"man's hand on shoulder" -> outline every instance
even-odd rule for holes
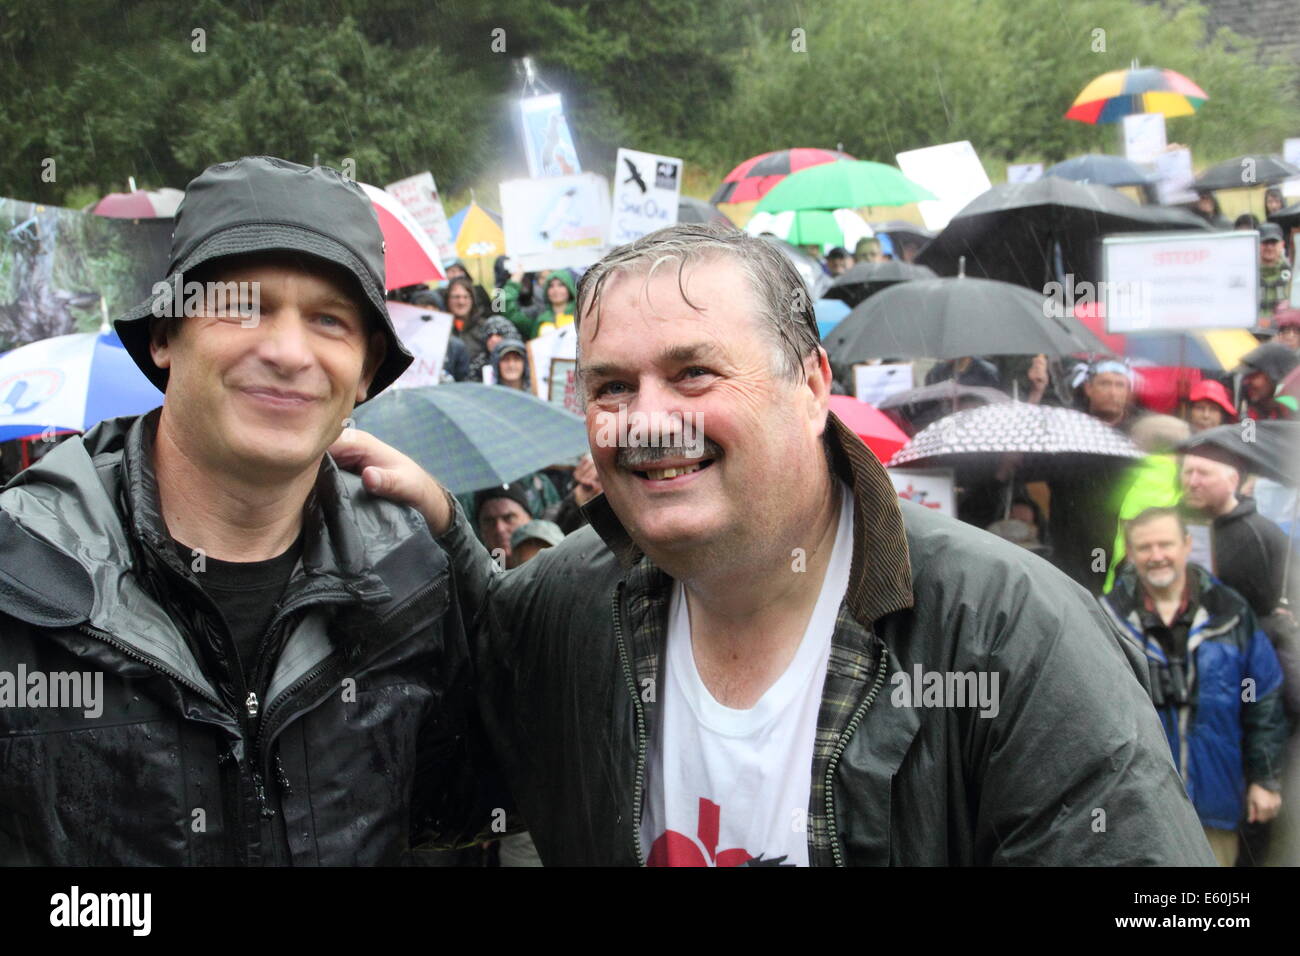
[[[413,507],[420,511],[435,538],[449,530],[453,515],[448,495],[443,487],[414,461],[369,433],[354,427],[346,428],[328,451],[338,465],[361,476],[364,486],[370,493]]]

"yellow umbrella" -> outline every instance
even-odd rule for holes
[[[497,257],[505,254],[505,240],[503,230],[483,208],[473,201],[463,220],[455,242],[458,256],[476,265],[476,280],[486,288],[491,286],[491,266]]]

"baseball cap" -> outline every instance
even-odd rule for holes
[[[516,529],[511,535],[510,546],[512,550],[527,540],[539,540],[549,546],[554,546],[560,543],[564,538],[564,534],[557,525],[549,521],[537,519],[529,522]]]
[[[525,486],[520,480],[510,483],[497,486],[479,491],[474,494],[473,503],[474,517],[476,521],[483,504],[490,500],[498,498],[506,498],[516,502],[531,516],[533,512]]]
[[[1274,241],[1282,241],[1283,237],[1281,229],[1277,223],[1267,222],[1262,224],[1258,227],[1258,231],[1261,242]]]
[[[309,167],[273,157],[253,156],[211,166],[190,182],[175,217],[166,284],[179,290],[185,272],[219,258],[268,252],[297,252],[337,265],[355,279],[362,296],[360,304],[372,319],[371,326],[384,334],[388,348],[368,391],[368,399],[387,388],[414,360],[397,336],[384,301],[385,245],[375,209],[359,185],[331,167]],[[154,364],[149,350],[149,323],[159,299],[152,295],[114,322],[117,334],[139,368],[161,390],[165,390],[169,373]]]

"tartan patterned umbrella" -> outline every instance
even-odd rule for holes
[[[730,172],[710,200],[714,205],[725,203],[738,203],[758,200],[789,174],[815,165],[853,157],[839,151],[814,148],[795,148],[761,154],[743,162]]]
[[[1023,480],[1035,480],[1057,474],[1073,474],[1090,459],[1112,460],[1143,457],[1141,451],[1122,433],[1091,416],[1075,410],[1013,401],[962,411],[943,417],[920,432],[888,462],[888,467],[952,467],[967,475],[973,471],[994,472],[1005,454],[1022,455],[1016,471]]]
[[[354,411],[356,425],[405,453],[457,495],[511,482],[544,467],[576,458],[589,450],[584,419],[530,394],[506,387],[469,383],[453,383],[434,386],[390,389]]]

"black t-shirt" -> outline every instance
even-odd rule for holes
[[[220,610],[232,636],[242,673],[246,681],[252,680],[258,647],[271,621],[275,607],[283,593],[301,554],[303,538],[301,532],[296,541],[283,554],[267,560],[251,562],[231,562],[205,557],[202,571],[194,573],[204,590]],[[176,542],[177,551],[183,561],[192,568],[195,558],[190,547]]]

